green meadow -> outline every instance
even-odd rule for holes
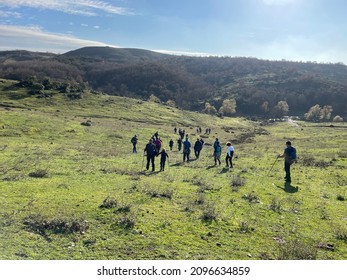
[[[125,260],[249,260],[309,259],[330,260],[347,260],[347,123],[310,123],[301,121],[268,123],[251,121],[243,118],[221,118],[134,99],[89,93],[84,93],[82,99],[72,100],[58,92],[48,92],[47,97],[41,98],[31,95],[26,90],[12,87],[13,81],[0,80],[0,260],[106,260],[110,259]],[[169,152],[169,161],[164,172],[159,172],[159,158],[156,158],[156,172],[145,171],[144,148],[149,139],[157,130],[166,149],[171,138],[175,141],[174,149]],[[192,143],[201,136],[205,143],[200,157],[197,161],[192,150],[190,162],[183,162],[182,152],[178,152],[176,142],[179,136],[174,133],[174,127],[185,129]],[[292,184],[284,184],[283,159],[276,160],[276,156],[282,153],[288,139],[297,150],[298,162],[292,166]],[[224,162],[227,141],[231,141],[235,149],[234,169],[227,169]],[[214,165],[212,144],[217,136],[223,146],[221,166]],[[138,153],[132,153],[131,137],[138,134]],[[196,127],[202,127],[202,134],[197,134]],[[204,134],[207,127],[211,128],[211,134]],[[88,121],[90,127],[81,124]]]

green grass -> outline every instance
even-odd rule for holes
[[[347,259],[346,193],[347,181],[347,128],[323,128],[316,124],[298,122],[296,127],[285,122],[267,126],[239,118],[218,118],[138,100],[86,93],[81,100],[71,100],[58,93],[52,93],[52,97],[40,99],[30,96],[22,89],[8,88],[12,82],[3,80],[0,86],[0,190],[0,259],[7,259],[195,259]],[[196,127],[211,127],[212,135],[204,135],[205,144],[199,160],[182,163],[182,155],[175,146],[169,153],[169,163],[164,172],[144,172],[143,149],[150,136],[158,131],[167,149],[170,138],[179,138],[173,132],[174,126],[185,128],[193,143],[196,139]],[[292,185],[285,185],[283,181],[284,174],[282,160],[275,163],[272,172],[268,173],[278,154],[283,152],[284,142],[289,139],[297,149],[299,159],[292,169]],[[235,148],[234,170],[224,169],[225,164],[215,167],[210,146],[216,137],[220,139],[224,148],[227,141],[232,141]],[[139,135],[138,154],[133,154],[130,139],[135,134]],[[92,126],[82,126],[81,122],[91,120]],[[329,248],[320,244],[333,244]],[[159,171],[159,159],[155,160]]]

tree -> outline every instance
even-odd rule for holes
[[[333,122],[343,122],[343,118],[341,116],[337,115],[333,118]]]
[[[213,115],[217,113],[217,111],[215,107],[210,104],[211,103],[206,102],[205,105],[205,107],[203,111],[204,113]]]
[[[261,109],[266,115],[269,111],[269,102],[268,101],[264,101],[261,106]]]
[[[219,114],[220,113],[224,115],[229,115],[229,116],[235,113],[236,111],[236,100],[234,99],[225,99],[222,104],[222,105],[219,110]]]
[[[333,111],[332,106],[328,105],[325,105],[321,110],[321,118],[324,122],[325,120],[327,121],[331,119],[331,115],[332,111]]]
[[[330,120],[331,116],[331,113],[333,110],[332,106],[328,105],[325,105],[322,109],[319,104],[315,104],[317,105],[312,106],[306,114],[305,112],[304,118],[307,120],[317,122],[321,121],[325,121]]]
[[[281,117],[287,115],[289,111],[289,106],[286,101],[279,101],[275,107],[274,107],[272,111],[275,117]]]
[[[307,113],[304,114],[304,118],[311,121],[318,122],[320,120],[320,116],[321,108],[319,104],[315,104],[317,105],[312,106]]]
[[[176,107],[176,102],[173,100],[167,100],[166,102],[166,106],[167,105],[171,107]]]
[[[153,94],[151,94],[148,99],[148,101],[156,103],[161,103],[160,99]]]

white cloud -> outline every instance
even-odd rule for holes
[[[81,0],[77,1],[61,0],[0,0],[0,4],[11,8],[28,7],[34,8],[54,10],[63,12],[71,14],[79,14],[89,16],[93,16],[97,15],[98,11],[102,11],[110,14],[127,15],[133,14],[127,9],[122,7],[118,7],[108,3],[109,2],[94,0]]]
[[[182,56],[199,56],[203,57],[210,56],[216,56],[218,55],[213,55],[208,53],[198,52],[188,51],[184,51],[166,50],[152,50],[152,51],[166,54]]]
[[[0,25],[0,50],[10,50],[17,49],[33,51],[37,51],[58,53],[62,53],[83,47],[88,46],[105,46],[118,47],[120,46],[111,45],[96,41],[86,40],[80,39],[69,35],[63,34],[48,33],[43,31],[40,27],[25,27],[6,25]]]
[[[20,18],[21,16],[21,14],[17,12],[3,11],[0,10],[0,18]]]

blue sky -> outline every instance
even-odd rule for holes
[[[100,46],[105,45],[128,48],[138,48],[177,54],[232,56],[253,57],[272,60],[310,61],[334,63],[341,62],[347,65],[347,0],[113,0],[78,0],[74,1],[58,0],[0,0],[0,50],[24,49],[28,50],[61,53],[87,46]]]

